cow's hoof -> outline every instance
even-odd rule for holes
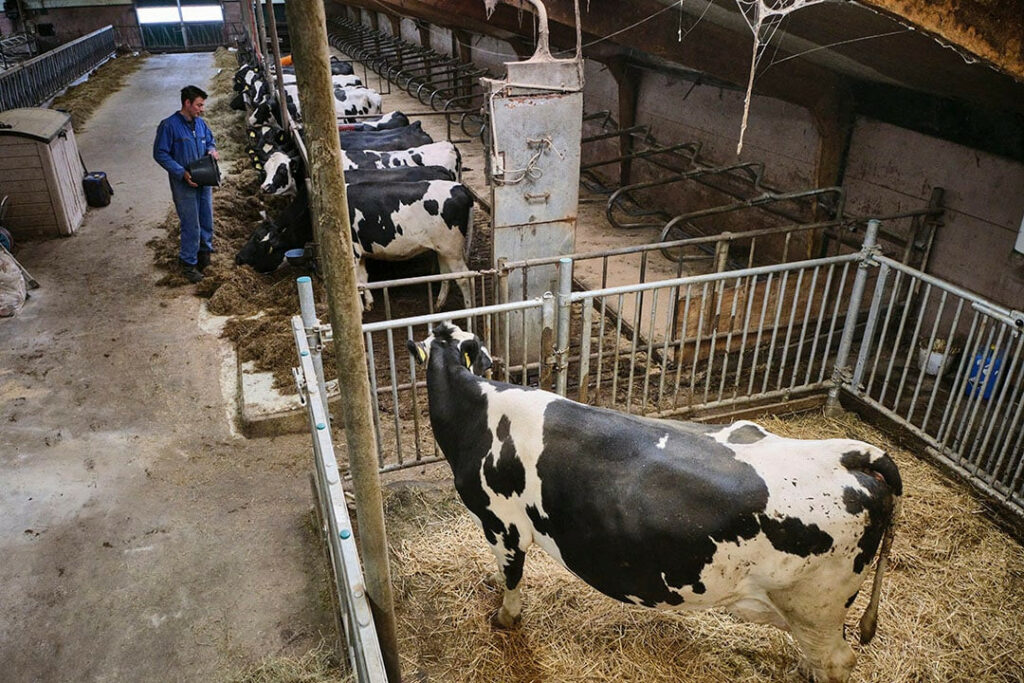
[[[504,630],[516,628],[521,623],[521,616],[511,616],[503,607],[492,615],[491,620],[492,627]]]

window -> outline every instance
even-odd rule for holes
[[[181,6],[181,16],[176,5],[140,7],[136,8],[139,24],[170,23],[177,23],[181,21],[188,23],[206,23],[223,21],[222,6],[214,4],[190,4]]]
[[[223,21],[222,9],[220,5],[182,5],[183,20],[186,22],[218,22]]]
[[[167,23],[177,23],[180,19],[177,7],[173,6],[170,7],[150,7],[144,8],[140,7],[136,8],[140,24]]]

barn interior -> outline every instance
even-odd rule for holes
[[[872,218],[881,218],[880,253],[1017,313],[1024,298],[1024,33],[1014,0],[955,3],[940,10],[921,0],[806,3],[765,23],[751,76],[753,2],[647,1],[579,4],[584,83],[578,219],[571,253],[707,239],[651,252],[620,267],[577,261],[574,290],[858,253]],[[407,358],[395,359],[391,330],[366,334],[376,374],[374,413],[396,590],[401,666],[408,677],[441,680],[804,680],[792,639],[774,628],[742,625],[722,613],[666,616],[609,603],[541,554],[530,554],[524,630],[508,634],[492,631],[488,621],[499,594],[483,580],[491,565],[485,544],[457,501],[427,425],[428,416]],[[908,482],[909,502],[895,548],[878,641],[863,649],[854,680],[1016,680],[1020,665],[1021,614],[1001,607],[1022,594],[1021,555],[1014,505],[1007,487],[980,496],[946,467],[945,477],[919,459],[921,435],[910,430],[881,432],[848,415],[824,420],[763,418],[776,433],[809,438],[856,438],[882,445],[895,456]],[[332,589],[344,590],[336,568],[312,561],[294,546],[319,546],[327,518],[311,519],[306,536],[290,525],[309,507],[304,475],[310,441],[282,431],[312,430],[317,462],[323,462],[317,420],[309,421],[314,372],[309,372],[298,409],[289,386],[290,427],[251,427],[246,437],[220,434],[219,417],[207,414],[201,427],[218,436],[201,480],[224,477],[213,461],[246,458],[232,470],[229,513],[204,500],[203,552],[216,555],[218,515],[233,513],[229,536],[251,535],[251,524],[291,535],[284,558],[256,582],[239,570],[247,557],[263,557],[257,543],[241,544],[225,582],[277,595],[284,608],[271,599],[228,617],[238,598],[217,596],[197,629],[174,631],[171,641],[193,651],[169,664],[208,678],[261,648],[294,654],[325,621],[349,636]],[[382,67],[352,50],[371,31],[467,65],[464,73],[502,78],[506,63],[533,56],[539,32],[533,6],[463,0],[326,1],[330,47],[384,95],[389,107],[419,113],[436,137],[457,140],[481,209],[490,208],[483,133],[474,114],[430,118],[425,111],[474,92],[471,82],[431,73],[414,97],[378,74]],[[687,337],[701,338],[701,318],[684,319],[679,336],[634,324],[642,312],[661,312],[657,300],[574,306],[566,367],[572,397],[621,410],[669,414],[678,407],[670,391],[647,388],[682,368],[708,399],[708,367],[721,351],[735,358],[734,340],[684,347]],[[864,353],[869,366],[912,369],[907,384],[953,405],[961,377],[947,367],[927,376],[913,346],[959,332],[965,359],[990,342],[1005,352],[1003,379],[991,399],[969,392],[957,439],[975,442],[975,478],[1004,477],[1009,487],[1022,483],[1004,461],[1019,462],[1023,386],[1016,318],[998,312],[1007,332],[985,337],[932,297],[916,305],[889,352],[882,344]],[[220,256],[201,296],[210,297],[203,311],[236,315],[227,326],[253,347],[268,347],[272,334],[284,336],[287,359],[277,385],[295,385],[294,276],[304,271],[285,268],[268,277],[232,273],[229,254]],[[317,674],[258,670],[228,680],[364,679],[347,665],[343,641],[323,673],[324,648],[309,648]],[[384,290],[370,324],[433,310],[433,294],[421,286]],[[821,319],[829,297],[846,300],[817,281],[777,291],[788,318]],[[812,356],[791,370],[826,376],[806,393],[782,390],[772,403],[777,412],[819,410],[825,399],[827,359]],[[570,58],[577,48],[576,6],[546,1],[552,54]],[[255,219],[252,170],[233,175],[220,199],[226,211]],[[161,622],[199,613],[184,597],[159,594],[145,641],[159,639]],[[555,385],[540,359],[502,366],[505,380]],[[162,460],[156,476],[180,483],[187,507],[210,492]],[[265,17],[274,9],[283,52],[294,38],[281,3],[266,2]],[[760,416],[764,404],[724,412],[686,413],[702,420]],[[764,286],[753,276],[717,293],[722,305],[743,301],[736,291]],[[614,374],[583,348],[590,326],[595,348],[614,349]],[[245,479],[249,468],[260,470],[256,487],[277,492],[264,503],[253,503]],[[52,669],[15,660],[21,671],[67,672],[69,655],[54,652]],[[377,272],[376,280],[434,272],[429,263]],[[69,10],[80,28],[106,11],[128,11],[122,6]],[[229,68],[218,62],[210,93],[226,101]],[[494,268],[494,246],[480,244],[473,269]],[[219,406],[215,392],[194,377],[184,388]],[[191,315],[186,305],[162,292],[160,304],[179,316]],[[302,486],[275,487],[275,474],[299,471]],[[760,232],[758,237],[721,246],[721,233]],[[220,125],[244,126],[223,107],[210,110]],[[103,157],[98,126],[89,149],[115,169],[112,151]],[[45,268],[45,249],[29,246],[29,267]],[[478,283],[476,304],[491,304],[487,274]],[[238,3],[223,2],[227,22],[245,20]],[[349,459],[336,426],[333,436],[343,474]],[[88,672],[108,676],[114,663],[89,661]],[[774,385],[771,361],[751,379]],[[318,486],[351,489],[324,471]],[[481,101],[470,97],[450,106],[479,111]],[[158,262],[174,260],[166,240],[158,246]],[[159,669],[154,647],[140,677]],[[652,348],[662,342],[679,345],[678,356]],[[68,31],[53,8],[48,15],[58,33]],[[143,563],[126,554],[133,577],[142,573]],[[236,519],[248,506],[259,511],[256,521]],[[87,267],[83,253],[60,273]],[[160,335],[185,335],[165,319]],[[835,278],[853,286],[855,266]],[[879,372],[873,398],[886,397]],[[244,313],[226,307],[229,297],[242,302]],[[176,534],[180,564],[188,553]],[[147,337],[145,351],[165,352]],[[51,603],[66,590],[56,580]],[[190,453],[176,440],[166,450]],[[152,274],[133,266],[136,281]],[[866,279],[866,302],[877,276]],[[167,359],[157,369],[174,377]],[[279,506],[289,519],[272,521]],[[862,595],[850,615],[864,611]],[[260,634],[245,634],[249,619]]]

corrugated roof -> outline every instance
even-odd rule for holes
[[[47,143],[53,140],[66,126],[70,125],[70,115],[61,111],[44,108],[17,108],[0,112],[0,135],[11,135],[25,137]]]

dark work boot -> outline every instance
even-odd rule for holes
[[[197,261],[196,268],[200,273],[204,273],[206,268],[210,265],[211,259],[211,252],[207,251],[199,251],[197,255]]]
[[[196,265],[189,264],[179,258],[179,262],[183,276],[191,283],[197,283],[203,279],[203,275]]]

